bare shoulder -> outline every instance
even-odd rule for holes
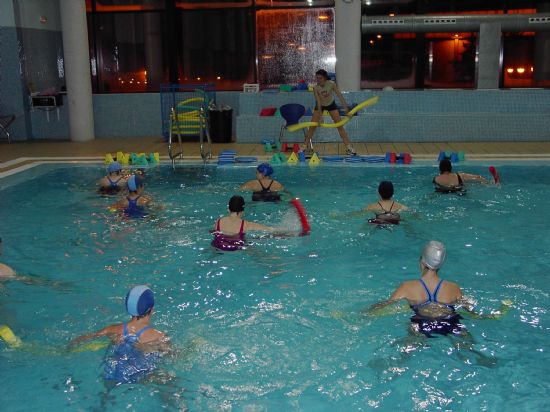
[[[16,276],[16,274],[14,270],[10,267],[4,264],[0,263],[0,279],[4,279],[15,278]]]

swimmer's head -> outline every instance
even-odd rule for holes
[[[138,191],[138,189],[143,187],[144,185],[144,179],[142,176],[134,174],[129,177],[127,183],[129,191],[134,192]]]
[[[108,167],[108,172],[111,173],[120,172],[122,168],[119,162],[115,161],[111,163],[110,163]]]
[[[319,69],[315,74],[316,76],[320,76],[327,80],[329,79],[329,76],[327,71],[323,69]]]
[[[238,195],[234,195],[230,200],[228,206],[229,211],[235,213],[239,213],[244,211],[245,202],[243,197]]]
[[[438,241],[429,241],[424,247],[422,252],[421,261],[423,265],[433,270],[438,270],[443,264],[445,260],[446,256],[446,250],[444,244]]]
[[[125,301],[127,310],[130,315],[134,317],[141,317],[146,315],[150,313],[154,306],[154,295],[151,289],[144,285],[139,285],[132,288],[128,293]]]
[[[394,188],[392,182],[388,181],[383,181],[379,183],[378,192],[380,196],[383,200],[390,200],[394,193]]]
[[[439,166],[440,173],[449,172],[453,171],[452,170],[452,165],[450,160],[448,159],[444,159],[440,161]]]
[[[273,174],[273,170],[272,166],[268,163],[262,163],[257,167],[257,171],[263,175],[264,176],[269,176]]]

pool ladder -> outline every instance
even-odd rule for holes
[[[181,130],[178,124],[177,110],[173,106],[170,110],[169,135],[168,140],[168,153],[172,163],[173,170],[175,170],[175,162],[176,158],[183,159],[183,147],[181,135],[182,135]],[[205,110],[202,106],[199,110],[199,123],[200,127],[199,132],[200,152],[204,165],[212,158],[212,144],[208,124],[210,123]],[[176,130],[177,142],[180,150],[174,153],[173,146],[174,146],[173,135],[174,124],[176,124]]]

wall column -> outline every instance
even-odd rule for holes
[[[546,31],[539,31],[535,33],[534,56],[534,82],[536,87],[550,87],[550,32]],[[550,4],[546,3],[537,4],[537,13],[550,13]]]
[[[341,90],[350,91],[359,91],[361,87],[361,0],[335,0],[335,43],[336,65],[336,76],[338,85]]]
[[[95,139],[94,125],[89,51],[85,0],[59,0],[64,54],[64,61],[69,117],[70,139],[74,141],[86,141]]]
[[[479,54],[477,80],[477,89],[499,89],[500,65],[501,37],[501,23],[481,23],[479,34]]]

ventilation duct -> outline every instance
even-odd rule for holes
[[[402,15],[393,17],[385,16],[362,16],[362,33],[392,33],[405,32],[409,33],[420,32],[470,32],[479,31],[481,23],[500,23],[502,31],[510,32],[533,31],[550,31],[550,13],[541,13],[537,14],[482,15],[443,15],[439,16],[425,15]]]

